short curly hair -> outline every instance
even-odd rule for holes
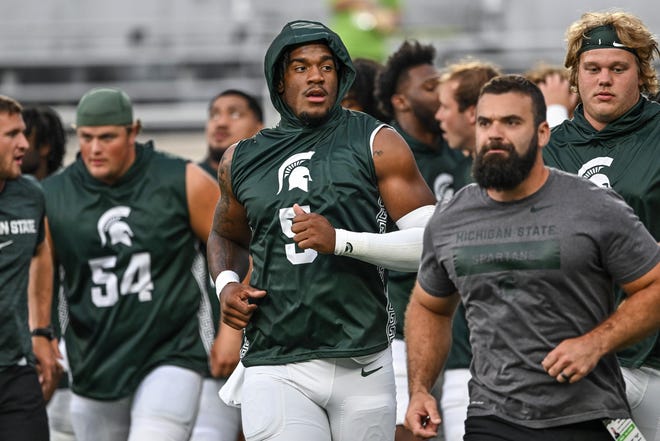
[[[377,78],[375,94],[382,112],[390,119],[394,117],[394,110],[391,102],[391,98],[397,91],[402,81],[407,78],[407,74],[410,69],[421,65],[428,64],[434,65],[436,50],[434,46],[422,44],[415,40],[406,40],[402,44],[389,58]]]
[[[580,19],[572,24],[566,32],[567,52],[564,63],[565,67],[569,69],[569,80],[573,89],[577,91],[577,79],[579,63],[579,53],[585,33],[598,26],[611,25],[615,28],[619,40],[626,46],[635,50],[636,54],[639,75],[641,80],[640,92],[652,95],[658,92],[658,79],[652,62],[656,56],[660,56],[657,40],[640,19],[629,13],[621,11],[606,11],[604,12],[589,12],[582,15]]]

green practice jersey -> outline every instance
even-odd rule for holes
[[[394,334],[394,316],[387,299],[385,283],[386,274],[383,269],[349,257],[321,254],[311,249],[301,250],[294,244],[292,231],[293,205],[298,204],[306,211],[322,214],[334,227],[359,232],[383,233],[387,230],[388,217],[380,199],[371,149],[372,136],[381,124],[369,115],[342,109],[337,99],[322,123],[310,125],[300,119],[284,101],[278,86],[279,62],[290,48],[308,42],[324,42],[336,56],[338,79],[338,97],[345,96],[356,76],[349,54],[338,36],[318,22],[292,22],[283,28],[265,54],[264,69],[272,103],[282,118],[275,128],[262,130],[253,138],[240,142],[234,152],[231,169],[231,179],[234,195],[245,208],[252,233],[250,252],[253,259],[252,286],[268,291],[247,326],[243,357],[244,365],[279,364],[321,358],[350,357],[371,354],[386,348]]]
[[[384,284],[385,273],[382,268],[348,257],[320,254],[311,249],[301,250],[294,243],[291,229],[294,204],[299,204],[305,211],[321,214],[335,227],[353,231],[384,233],[388,217],[380,200],[370,146],[370,138],[380,123],[363,113],[341,110],[321,129],[315,127],[294,132],[291,143],[285,137],[275,144],[270,142],[271,129],[264,130],[254,138],[240,143],[234,153],[232,164],[232,186],[238,201],[245,207],[253,234],[251,246],[254,267],[251,277],[251,285],[268,292],[245,330],[249,347],[243,359],[245,365],[278,364],[324,357],[350,357],[373,353],[386,348],[394,332],[394,318],[387,308],[388,304]]]
[[[68,326],[64,331],[75,393],[95,399],[110,400],[130,395],[145,376],[155,367],[166,364],[187,368],[203,373],[207,364],[207,351],[214,336],[207,294],[203,257],[199,251],[198,239],[191,230],[186,194],[185,177],[186,161],[155,151],[150,143],[145,145],[136,144],[136,161],[114,185],[106,185],[91,176],[80,159],[60,173],[44,181],[47,211],[57,260],[63,270],[62,283],[68,307]]]
[[[639,102],[626,113],[600,131],[596,131],[585,119],[582,106],[577,107],[573,120],[567,121],[553,129],[549,145],[544,148],[544,160],[547,165],[579,175],[605,187],[611,187],[624,198],[656,240],[660,242],[660,105],[641,97]],[[646,363],[660,369],[660,346],[657,332],[649,338],[618,354],[623,366],[636,367]]]
[[[25,176],[12,180],[6,180],[4,187],[0,192],[0,370],[17,364],[34,363],[28,320],[28,297],[27,292],[30,264],[38,245],[44,240],[44,197],[37,184]]]

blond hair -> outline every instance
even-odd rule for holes
[[[569,80],[569,70],[561,66],[546,63],[542,61],[538,63],[531,68],[523,74],[526,78],[536,84],[542,83],[546,81],[546,78],[552,75],[557,74],[566,80]]]
[[[444,83],[448,81],[457,81],[458,85],[454,93],[454,98],[457,102],[459,111],[463,112],[468,108],[477,104],[479,93],[483,85],[493,78],[502,74],[496,65],[470,58],[466,58],[448,66],[443,70],[439,82]]]
[[[0,113],[8,113],[9,115],[18,114],[22,113],[22,106],[14,99],[10,97],[4,95],[0,95]]]
[[[622,44],[635,50],[638,67],[638,72],[641,81],[640,88],[640,93],[655,94],[658,90],[658,79],[652,62],[656,56],[660,56],[657,40],[640,19],[629,13],[621,11],[606,11],[604,12],[588,12],[583,14],[580,19],[572,24],[566,32],[567,52],[564,63],[565,67],[569,69],[569,80],[572,88],[577,91],[577,77],[579,62],[579,53],[585,33],[598,26],[611,25],[615,28],[618,37]]]

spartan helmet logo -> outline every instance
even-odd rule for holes
[[[102,246],[105,246],[107,242],[107,235],[110,239],[110,245],[121,243],[129,247],[132,245],[132,238],[134,235],[129,225],[121,219],[128,217],[131,211],[129,207],[123,206],[119,206],[110,209],[103,214],[99,219],[97,223],[97,228],[101,241]]]
[[[278,171],[278,180],[279,186],[277,194],[281,192],[283,188],[284,180],[288,178],[288,190],[290,191],[294,188],[298,188],[308,193],[308,184],[312,179],[308,168],[304,164],[316,153],[312,151],[296,154],[288,158],[280,167]]]
[[[587,162],[579,169],[578,174],[580,176],[588,179],[600,186],[610,188],[611,186],[608,176],[600,172],[604,167],[610,167],[613,161],[613,158],[607,157],[597,157]]]

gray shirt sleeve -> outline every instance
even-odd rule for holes
[[[433,240],[434,232],[438,230],[440,225],[442,224],[440,210],[436,210],[425,229],[423,241],[423,248],[420,265],[417,277],[418,282],[423,289],[431,295],[437,297],[447,297],[457,292],[457,289],[451,280],[446,270],[439,260]]]
[[[599,226],[600,230],[603,265],[618,284],[623,284],[631,282],[646,274],[660,261],[660,247],[633,211],[615,191],[605,191],[602,197],[602,208],[603,213]]]

